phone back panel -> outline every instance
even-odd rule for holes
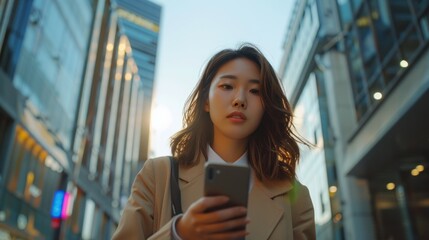
[[[248,207],[247,206],[249,187],[250,171],[249,167],[221,164],[210,163],[206,165],[205,172],[205,195],[208,196],[225,195],[231,199],[227,205],[223,207],[238,206],[236,205]]]

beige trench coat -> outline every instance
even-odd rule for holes
[[[255,178],[253,187],[249,195],[248,210],[248,215],[250,222],[247,227],[249,234],[246,239],[263,240],[268,239],[272,240],[315,239],[315,233],[314,212],[308,189],[299,183],[293,185],[288,181],[272,181],[262,182]],[[142,169],[136,177],[132,187],[131,194],[125,207],[119,225],[112,237],[116,240],[170,239],[171,221],[171,201],[169,184],[170,178],[170,164],[168,156],[147,160]],[[197,166],[190,168],[179,168],[179,186],[181,190],[182,204],[183,211],[203,195],[204,169],[205,159],[201,159]]]

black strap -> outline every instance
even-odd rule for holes
[[[178,168],[179,170],[178,162],[173,157],[169,157],[170,159],[171,170],[170,173],[170,183],[171,201],[172,217],[182,213],[181,202],[181,194],[180,189],[178,183]]]

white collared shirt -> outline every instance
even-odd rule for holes
[[[250,167],[248,160],[248,156],[247,151],[239,158],[237,160],[232,163],[228,162],[224,160],[212,149],[210,145],[208,145],[207,150],[207,162],[214,163],[230,164],[239,166],[243,166]],[[249,188],[249,192],[250,192],[253,186],[253,176],[254,174],[252,168],[251,170]]]

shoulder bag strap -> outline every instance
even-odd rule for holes
[[[178,170],[179,168],[178,163],[173,157],[169,157],[170,159],[171,166],[170,177],[170,183],[171,201],[172,217],[182,213],[181,202],[181,194],[180,189],[178,183],[179,179],[178,178]]]

